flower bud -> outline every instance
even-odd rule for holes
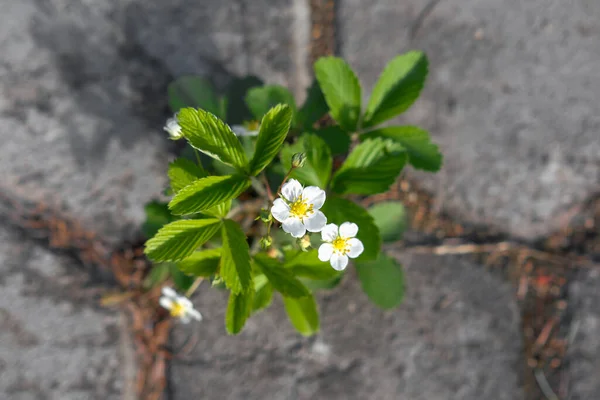
[[[306,154],[304,153],[295,153],[292,157],[292,168],[302,168],[306,160]]]
[[[170,139],[174,140],[178,140],[182,138],[183,136],[181,127],[178,122],[176,116],[168,119],[163,129],[169,133]]]
[[[306,235],[299,239],[298,240],[298,244],[301,250],[305,252],[307,252],[311,247],[311,241],[309,236],[307,235]]]
[[[272,215],[270,210],[268,209],[262,208],[258,217],[257,220],[259,219],[263,221],[264,223],[268,223],[272,221]]]
[[[273,241],[271,236],[266,236],[262,238],[261,238],[260,242],[261,248],[265,250],[269,248],[272,244]]]

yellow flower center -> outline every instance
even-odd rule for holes
[[[246,129],[248,129],[250,131],[255,131],[259,129],[259,122],[255,120],[254,120],[246,123]]]
[[[186,312],[186,308],[181,304],[177,302],[173,302],[170,312],[171,316],[178,318],[183,316]]]
[[[348,239],[340,237],[337,237],[332,243],[335,252],[343,255],[349,252]]]
[[[290,213],[292,217],[302,218],[307,216],[313,213],[313,205],[306,203],[303,199],[301,195],[297,200],[290,205]]]

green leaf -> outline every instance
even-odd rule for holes
[[[255,263],[268,279],[274,289],[281,293],[283,296],[297,298],[306,296],[310,293],[299,280],[295,278],[291,271],[287,269],[277,260],[269,257],[265,254],[257,254],[254,258]]]
[[[172,278],[175,286],[178,290],[182,292],[186,292],[191,286],[196,278],[187,275],[178,269],[177,264],[171,263],[169,265],[169,271]]]
[[[294,98],[291,92],[285,87],[278,85],[264,85],[266,86],[250,88],[247,93],[245,99],[248,107],[252,112],[254,116],[257,120],[261,120],[269,111],[272,108],[279,104],[287,104],[290,108],[290,118],[292,119],[296,111],[296,106]]]
[[[193,182],[209,175],[203,169],[191,160],[184,158],[178,158],[169,164],[168,173],[171,189],[175,194]]]
[[[330,110],[331,115],[339,124],[343,129],[349,132],[356,132],[361,110],[361,89],[359,81],[350,67],[345,61],[340,58],[334,57],[325,57],[320,59],[314,64],[315,74]]]
[[[239,333],[243,328],[247,319],[250,315],[253,308],[254,288],[251,288],[238,293],[231,292],[228,303],[226,314],[226,329],[229,334],[234,335]]]
[[[314,124],[330,111],[325,98],[317,81],[315,79],[307,91],[307,97],[304,104],[298,112],[297,122],[299,126],[305,130],[311,130]]]
[[[229,220],[225,220],[223,225],[222,234],[223,246],[220,267],[220,274],[229,289],[234,293],[239,293],[249,288],[252,282],[249,248],[245,235],[240,226],[236,222]]]
[[[286,252],[286,259],[284,265],[286,268],[290,269],[294,276],[309,278],[316,280],[326,280],[337,277],[341,274],[332,268],[328,262],[323,262],[318,259],[318,250],[314,249],[307,252],[299,251],[292,251]]]
[[[173,198],[169,204],[170,211],[176,215],[187,215],[207,210],[219,204],[237,197],[249,187],[251,183],[250,179],[244,176],[236,175],[228,176],[211,176],[200,179],[180,190]]]
[[[271,284],[267,283],[255,291],[253,306],[253,313],[261,310],[268,307],[272,301],[273,292],[273,288]]]
[[[259,174],[272,160],[278,153],[289,131],[292,117],[292,111],[290,107],[286,105],[277,105],[267,112],[262,120],[259,133],[256,144],[256,149],[253,157],[250,163],[250,174],[255,176]]]
[[[285,145],[281,153],[281,160],[286,170],[290,170],[292,157],[295,153],[304,152],[306,155],[306,161],[303,167],[294,169],[290,177],[297,179],[303,184],[307,186],[312,185],[325,188],[329,181],[333,162],[330,149],[322,139],[313,134],[303,134],[294,145]]]
[[[178,218],[172,215],[168,208],[168,204],[166,203],[155,201],[151,201],[145,205],[144,209],[146,215],[146,219],[142,227],[142,231],[146,238],[152,238],[158,231],[158,230],[168,223],[177,219]]]
[[[424,53],[416,51],[412,51],[401,55],[397,56],[387,64],[373,90],[363,120],[363,127],[371,127],[396,116],[407,110],[415,101],[418,97],[424,85],[425,80],[428,73],[428,61]]]
[[[248,160],[240,142],[229,126],[212,114],[201,109],[185,108],[178,113],[178,120],[182,129],[183,135],[193,147],[214,158],[226,164],[233,166],[238,170],[243,171],[247,168]]]
[[[394,259],[383,253],[374,261],[365,262],[361,261],[356,263],[356,268],[364,291],[373,303],[385,309],[396,307],[402,302],[404,295],[404,276],[402,266]]]
[[[226,116],[226,121],[230,124],[240,124],[252,118],[252,114],[245,103],[245,96],[249,89],[263,85],[263,81],[255,76],[247,76],[242,78],[233,78],[227,89]]]
[[[350,135],[338,126],[330,126],[315,130],[310,132],[321,138],[327,144],[331,151],[332,155],[338,155],[347,154],[349,150],[351,141]]]
[[[284,297],[283,299],[286,312],[292,324],[299,333],[305,336],[311,336],[319,331],[319,316],[316,302],[313,296],[310,295],[302,298],[290,298]]]
[[[221,257],[221,248],[216,248],[214,249],[210,249],[198,251],[181,261],[177,264],[178,268],[183,272],[189,275],[207,277],[214,275],[217,271]]]
[[[340,274],[337,276],[329,279],[323,280],[315,280],[307,278],[300,278],[301,282],[312,292],[319,290],[326,289],[330,289],[334,288],[340,284],[344,274]]]
[[[406,220],[405,209],[402,203],[393,201],[389,201],[376,204],[369,208],[368,212],[370,213],[379,229],[383,242],[391,242],[400,240],[406,228],[407,222]]]
[[[177,79],[168,86],[168,100],[170,108],[173,112],[177,112],[181,109],[186,107],[201,108],[218,116],[223,117],[220,113],[219,99],[215,93],[212,84],[207,80],[197,76],[184,76]]]
[[[415,126],[391,126],[375,130],[362,135],[360,139],[377,138],[377,137],[390,139],[402,145],[406,150],[408,154],[408,161],[415,168],[434,172],[440,170],[442,163],[442,155],[439,150],[437,145],[431,142],[430,136],[428,132]]]
[[[406,162],[407,157],[406,151],[397,144],[377,138],[378,139],[368,139],[354,148],[344,163],[336,173],[332,182],[332,189],[336,192],[342,194],[355,194],[370,195],[385,192],[395,182]]]
[[[338,226],[345,222],[352,222],[358,225],[359,229],[357,237],[364,244],[364,251],[361,256],[356,260],[372,260],[377,258],[381,248],[381,237],[378,229],[372,217],[364,208],[350,200],[337,197],[331,196],[327,198],[322,210],[328,218],[328,223],[334,223]]]
[[[145,247],[145,253],[152,261],[179,261],[189,256],[201,245],[210,239],[219,229],[221,225],[221,221],[217,219],[201,219],[199,220],[180,220],[172,222],[160,229],[154,237],[146,242]]]
[[[170,263],[161,263],[159,264],[154,264],[151,269],[149,273],[144,280],[142,285],[144,289],[148,290],[158,285],[166,280],[169,276],[169,271]]]

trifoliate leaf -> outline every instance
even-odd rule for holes
[[[249,248],[245,235],[240,226],[236,222],[229,220],[225,220],[223,224],[222,233],[222,254],[220,266],[220,274],[229,289],[234,293],[239,293],[249,288],[252,282]]]
[[[319,331],[319,315],[316,302],[313,296],[310,295],[302,298],[290,298],[284,297],[283,299],[286,312],[292,324],[299,333],[305,336],[311,336]]]
[[[179,261],[189,256],[201,245],[210,239],[219,229],[221,225],[221,221],[217,219],[202,219],[200,220],[181,220],[172,222],[160,229],[154,237],[146,242],[145,249],[145,253],[152,261]]]
[[[214,275],[218,269],[219,264],[221,257],[221,248],[214,249],[209,249],[198,251],[181,261],[177,263],[178,268],[183,272],[189,275],[207,277]]]
[[[377,137],[390,139],[402,145],[406,150],[408,154],[408,161],[415,168],[433,172],[438,171],[441,167],[443,157],[438,148],[438,146],[431,142],[430,136],[428,132],[415,126],[391,126],[375,130],[362,135],[360,139],[377,138]]]
[[[292,111],[290,107],[286,105],[277,105],[268,111],[262,120],[259,133],[256,144],[256,149],[253,157],[250,163],[250,175],[257,175],[267,166],[271,163],[272,159],[278,154],[290,128],[292,116]]]
[[[375,304],[386,309],[392,308],[397,306],[402,302],[404,295],[404,274],[401,266],[396,260],[385,254],[381,253],[377,260],[371,261],[356,261],[356,268],[364,291]]]
[[[331,151],[332,155],[339,155],[348,153],[351,141],[350,135],[345,131],[338,126],[329,126],[315,130],[310,132],[313,133],[322,139],[327,144]]]
[[[200,179],[180,190],[173,198],[169,204],[170,211],[176,215],[187,215],[207,210],[219,204],[232,199],[238,196],[246,190],[250,186],[251,182],[248,177],[237,175],[229,176],[211,176]]]
[[[395,182],[406,162],[407,158],[406,151],[398,144],[378,138],[367,140],[355,147],[333,178],[332,189],[336,192],[342,194],[355,194],[370,195],[385,192]]]
[[[326,280],[337,277],[341,274],[331,267],[330,263],[320,261],[318,257],[318,252],[316,248],[307,252],[299,251],[290,251],[285,253],[286,258],[285,259],[284,266],[290,270],[294,276],[302,277],[317,280]]]
[[[255,291],[254,299],[253,304],[253,313],[257,312],[267,307],[271,304],[272,300],[273,292],[273,288],[271,284],[267,283]]]
[[[220,112],[219,100],[211,83],[206,79],[196,76],[183,76],[168,85],[168,100],[171,111],[176,112],[183,108],[187,107],[200,108],[205,110],[222,118],[224,117]]]
[[[248,289],[237,293],[231,292],[227,308],[225,321],[228,334],[234,335],[239,333],[243,328],[247,319],[250,315],[253,308],[254,288]]]
[[[285,145],[281,153],[281,161],[287,171],[291,166],[291,160],[294,154],[302,152],[307,156],[303,167],[294,169],[290,177],[297,179],[303,184],[307,186],[312,185],[324,188],[327,186],[331,173],[333,160],[329,148],[323,140],[314,134],[303,134],[294,145]]]
[[[181,292],[186,292],[191,286],[195,280],[195,278],[186,274],[178,269],[177,264],[173,263],[169,263],[169,271],[174,284],[177,290]]]
[[[143,224],[142,231],[147,239],[154,236],[161,227],[177,219],[178,218],[172,215],[168,208],[168,204],[166,203],[155,201],[146,204],[144,208],[146,216],[146,219]]]
[[[285,104],[289,106],[292,120],[296,111],[296,106],[294,97],[288,89],[279,85],[264,85],[266,86],[250,88],[247,93],[245,99],[247,105],[257,120],[261,120],[271,108],[279,104]]]
[[[412,51],[396,57],[388,63],[378,80],[372,92],[363,121],[363,127],[371,127],[383,122],[400,114],[409,108],[415,101],[418,97],[423,87],[428,71],[428,60],[423,52]]]
[[[193,147],[212,157],[241,171],[245,171],[247,168],[248,160],[240,142],[229,126],[212,114],[201,109],[185,108],[178,113],[178,121],[182,129],[183,135]]]
[[[402,203],[393,201],[378,203],[369,208],[368,212],[373,217],[375,222],[379,229],[383,242],[393,242],[401,239],[407,224],[405,212],[405,209]]]
[[[254,262],[267,278],[274,289],[281,293],[283,296],[297,298],[306,296],[310,293],[305,286],[297,279],[294,276],[290,270],[286,268],[277,260],[269,257],[265,254],[257,254],[254,258]]]
[[[345,222],[352,222],[358,225],[359,229],[357,237],[364,244],[364,250],[362,254],[357,260],[372,260],[377,258],[381,248],[381,237],[378,229],[372,217],[364,208],[350,200],[333,196],[327,198],[322,210],[328,218],[328,223],[334,223],[338,226]]]
[[[349,132],[356,131],[361,111],[361,89],[360,84],[356,76],[348,64],[340,58],[334,57],[323,57],[316,61],[314,65],[315,74],[323,93],[333,118],[343,129]]]
[[[169,164],[168,173],[171,188],[174,194],[198,179],[208,176],[208,174],[199,166],[191,160],[184,158],[178,158]]]
[[[315,79],[307,91],[307,97],[303,105],[298,112],[297,121],[298,126],[305,130],[311,130],[316,122],[328,113],[329,109],[325,100],[325,98],[317,81]]]

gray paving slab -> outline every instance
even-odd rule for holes
[[[408,288],[405,302],[396,310],[384,312],[371,305],[361,290],[353,272],[335,291],[319,295],[322,317],[322,332],[315,338],[303,339],[290,328],[279,299],[272,308],[253,317],[239,336],[229,337],[225,335],[223,323],[227,295],[202,285],[193,302],[204,314],[204,320],[197,325],[177,326],[174,332],[174,346],[181,345],[194,329],[198,342],[195,349],[182,360],[174,360],[170,370],[175,399],[348,399],[467,400],[496,399],[517,400],[523,398],[519,385],[521,342],[519,331],[519,314],[509,285],[475,265],[451,257],[404,256]]]
[[[436,194],[440,206],[465,220],[494,225],[517,236],[531,240],[547,234],[562,224],[562,215],[600,189],[600,76],[597,67],[600,63],[600,2],[593,0],[562,1],[558,0],[452,0],[431,1],[417,0],[376,0],[366,3],[360,0],[338,0],[338,18],[341,55],[350,61],[367,88],[372,87],[385,63],[397,54],[413,49],[425,50],[431,60],[430,75],[423,97],[402,119],[401,123],[414,123],[428,128],[442,148],[445,159],[443,170],[439,175],[415,174],[419,181]],[[420,25],[415,23],[429,3],[433,6]]]
[[[600,337],[598,333],[600,329],[600,270],[582,271],[570,286],[569,291],[569,300],[574,312],[570,335],[572,340],[568,353],[568,360],[570,379],[570,395],[572,400],[583,400],[600,398],[600,351]]]
[[[98,308],[93,295],[86,287],[90,278],[67,258],[55,255],[0,225],[0,398],[15,400],[37,399],[60,400],[116,400],[122,398],[121,393],[124,388],[123,363],[120,354],[120,330],[117,315]]]

